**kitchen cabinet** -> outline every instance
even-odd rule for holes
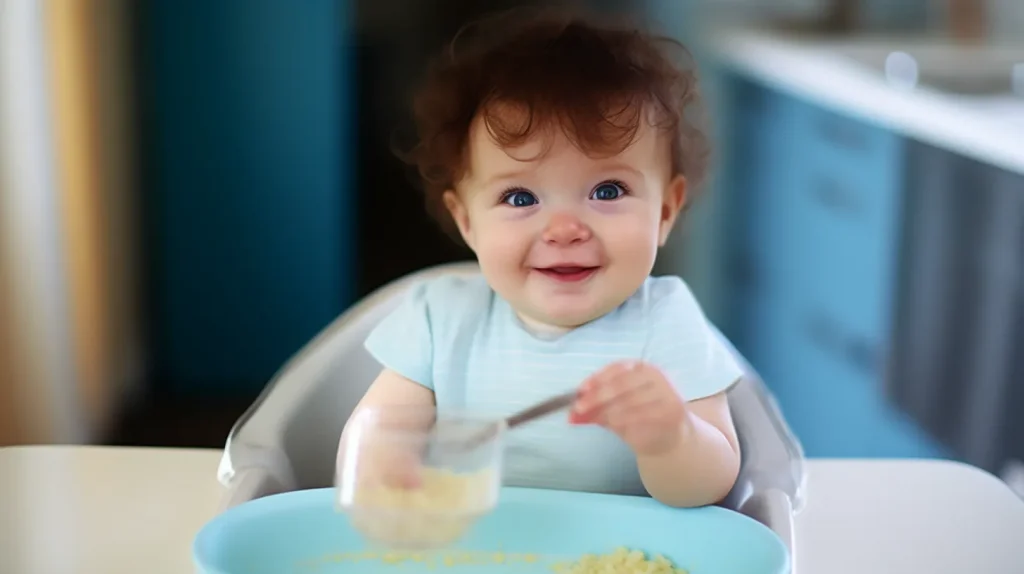
[[[766,90],[760,90],[751,84],[736,82],[730,95],[735,98],[733,125],[745,136],[729,138],[734,144],[727,158],[728,187],[731,191],[723,200],[728,216],[725,221],[730,230],[726,235],[727,276],[724,282],[731,293],[730,313],[725,319],[726,327],[739,348],[767,378],[780,379],[774,375],[782,367],[773,363],[785,357],[776,351],[779,341],[773,335],[779,331],[782,307],[791,293],[794,274],[795,236],[790,236],[786,195],[793,189],[785,180],[788,157],[780,143],[787,139],[787,116],[793,109],[789,102]],[[753,126],[748,132],[742,126]]]
[[[1024,459],[1024,423],[1019,415],[1024,406],[1024,356],[1019,351],[1024,345],[1024,258],[1020,255],[1024,240],[1024,170],[1005,169],[917,140],[908,142],[906,201],[913,218],[907,218],[896,309],[897,315],[887,393],[924,428],[951,445],[964,461],[993,472],[1002,472],[1011,461]]]
[[[885,457],[890,456],[945,456],[945,449],[887,400],[884,391],[900,232],[904,141],[890,131],[802,99],[740,75],[727,75],[723,83],[728,120],[722,193],[729,229],[723,272],[732,310],[723,328],[773,390],[782,409],[809,456]]]

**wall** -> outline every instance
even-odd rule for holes
[[[0,346],[0,420],[0,445],[57,442],[73,443],[88,439],[89,429],[83,423],[77,390],[64,238],[60,217],[60,195],[50,103],[52,97],[48,80],[46,5],[38,2],[13,2],[0,9]]]

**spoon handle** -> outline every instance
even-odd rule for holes
[[[576,399],[578,392],[574,391],[553,397],[543,402],[512,415],[506,419],[506,424],[508,428],[512,428],[524,423],[562,409],[569,407]]]
[[[505,428],[510,429],[540,417],[571,406],[577,396],[577,391],[572,392],[550,398],[543,402],[523,410],[508,417],[503,421]],[[462,447],[467,450],[477,447],[493,437],[501,429],[501,424],[494,424],[484,430],[464,443]]]

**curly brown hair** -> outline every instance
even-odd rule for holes
[[[548,10],[514,10],[477,21],[463,28],[443,53],[432,64],[414,100],[413,109],[418,141],[410,151],[398,155],[416,167],[424,188],[427,209],[454,238],[459,238],[442,198],[445,191],[455,189],[465,170],[466,147],[472,122],[480,116],[494,141],[503,147],[519,145],[530,138],[536,129],[557,124],[572,144],[585,153],[617,154],[633,143],[643,118],[672,136],[672,171],[685,177],[691,191],[704,180],[710,149],[704,132],[698,124],[703,114],[693,114],[700,106],[695,69],[688,49],[671,38],[649,34],[634,26],[603,24],[577,13]],[[497,104],[511,104],[526,111],[527,122],[502,122]]]

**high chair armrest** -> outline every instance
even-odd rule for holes
[[[741,444],[742,459],[740,477],[726,501],[731,508],[741,508],[747,499],[757,493],[775,490],[788,496],[794,512],[800,512],[804,503],[806,478],[804,451],[801,444],[789,428],[776,401],[760,377],[724,336],[716,331],[717,337],[730,349],[744,371],[744,376],[728,393],[728,399]]]
[[[789,553],[791,564],[795,564],[795,546],[794,511],[790,496],[780,490],[770,489],[755,494],[746,500],[738,510],[742,513],[768,526],[783,541]]]
[[[263,468],[247,467],[236,472],[225,486],[225,492],[222,496],[218,513],[223,512],[248,501],[278,493],[285,492],[289,490],[274,477],[271,472]]]
[[[740,440],[742,457],[740,474],[734,487],[723,503],[726,507],[734,509],[764,524],[773,530],[790,552],[791,572],[795,572],[795,544],[794,515],[802,509],[805,501],[806,474],[803,447],[788,426],[776,401],[757,373],[721,334],[717,333],[723,343],[731,350],[744,371],[744,376],[728,393],[730,407]]]
[[[391,284],[375,293],[343,313],[283,365],[256,399],[236,422],[230,431],[218,473],[219,479],[226,487],[235,473],[251,465],[262,467],[266,464],[266,452],[284,453],[284,440],[286,428],[319,385],[323,384],[328,370],[334,365],[336,350],[332,342],[338,341],[336,335],[377,307],[377,299],[383,300],[392,296],[390,290],[404,287],[399,284]],[[339,417],[343,411],[339,408]]]
[[[262,490],[272,490],[258,495],[263,496],[276,492],[282,492],[296,489],[298,486],[291,462],[283,449],[269,446],[259,446],[240,441],[230,435],[217,471],[217,479],[227,490],[227,498],[237,498],[236,493],[242,493],[251,490],[254,477],[259,477],[259,482],[265,485]],[[234,506],[233,502],[226,507]],[[240,502],[245,498],[238,498]]]

